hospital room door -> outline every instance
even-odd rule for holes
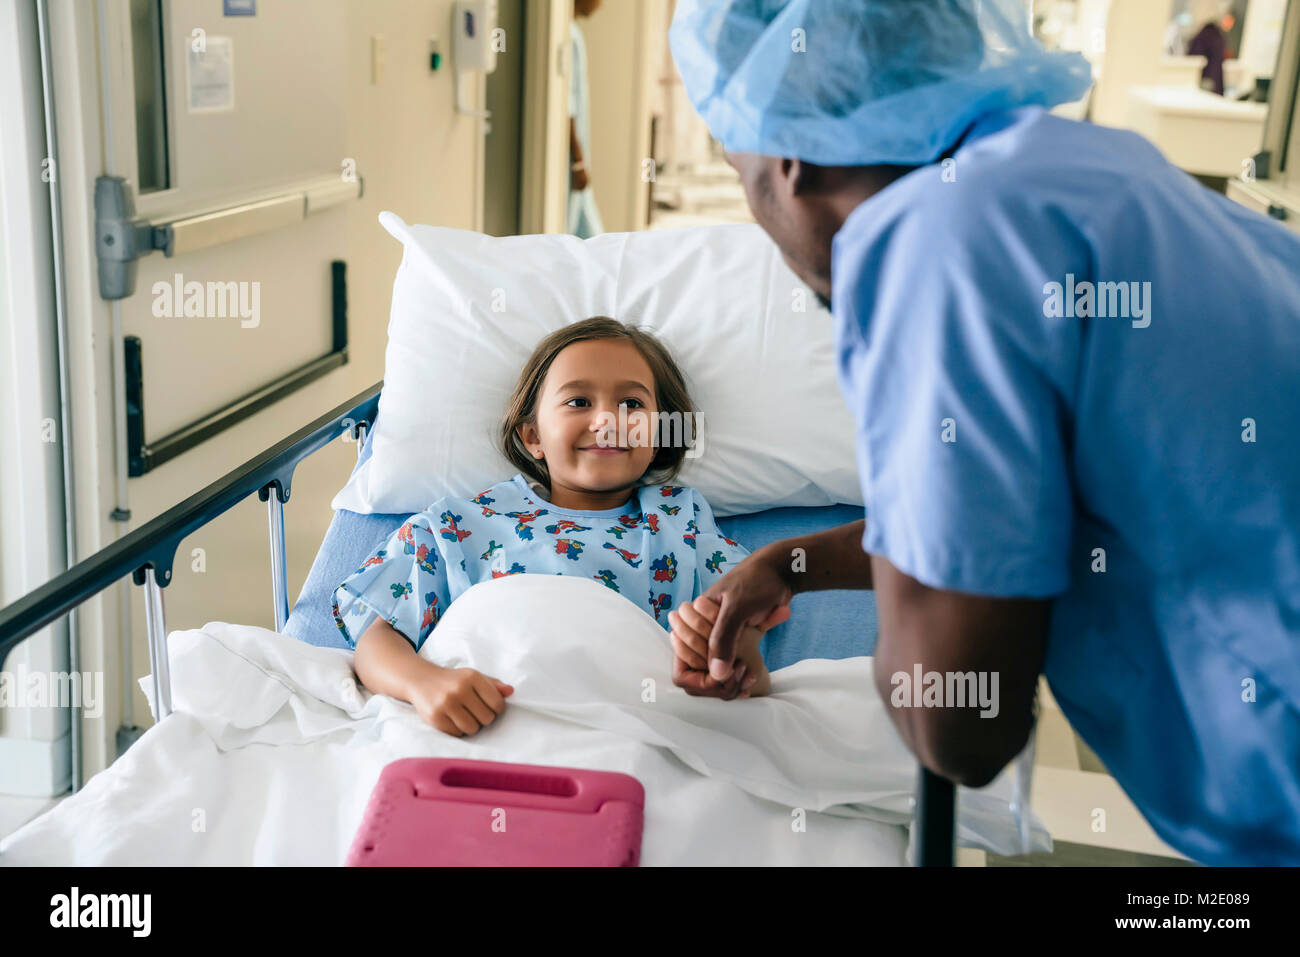
[[[103,140],[72,143],[65,152],[80,148],[94,190],[84,214],[94,222],[94,260],[69,270],[69,289],[94,284],[84,295],[109,314],[101,325],[112,359],[73,389],[94,389],[98,412],[99,445],[112,453],[80,461],[112,495],[101,495],[91,515],[111,514],[115,535],[135,530],[353,392],[340,368],[348,361],[348,208],[363,193],[363,165],[347,149],[345,120],[350,68],[364,62],[348,55],[348,4],[290,0],[108,0],[81,8],[94,14],[68,31],[66,16],[54,18],[55,58],[74,43],[83,62],[97,63],[96,84],[79,90],[97,109]],[[250,499],[181,544],[175,567],[177,587],[166,590],[170,621],[180,624],[211,595],[270,595],[265,506]],[[148,667],[141,590],[119,585],[120,619],[106,613],[104,647],[120,644],[124,734],[150,720],[130,676]],[[382,43],[363,45],[383,69]],[[69,110],[77,100],[64,88],[57,98]],[[118,734],[118,751],[131,739]]]
[[[96,181],[95,208],[99,295],[113,302],[115,348],[120,348],[117,417],[130,478],[132,525],[176,499],[149,477],[180,456],[203,455],[205,441],[346,361],[345,217],[340,206],[361,193],[360,171],[344,151],[345,23],[343,6],[302,0],[134,0],[101,4],[102,107],[107,135],[105,175]]]

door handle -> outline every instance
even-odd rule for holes
[[[279,194],[157,224],[136,217],[133,193],[124,177],[100,176],[95,185],[96,239],[100,293],[105,300],[123,299],[134,293],[138,259],[156,250],[170,257],[238,240],[297,223],[316,211],[362,196],[363,184],[360,176],[351,181],[326,178]]]
[[[106,300],[124,299],[134,291],[138,258],[155,250],[168,250],[168,238],[164,230],[136,217],[133,195],[124,177],[101,176],[96,179],[94,198],[96,221],[95,238],[100,294]]]

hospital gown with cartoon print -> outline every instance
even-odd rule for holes
[[[333,615],[350,648],[376,617],[381,617],[419,649],[451,602],[475,583],[514,574],[564,574],[592,579],[626,597],[669,631],[667,612],[684,601],[694,600],[749,553],[718,530],[710,507],[700,494],[687,486],[641,486],[623,507],[586,512],[554,507],[519,474],[468,499],[445,497],[406,521],[334,591]]]

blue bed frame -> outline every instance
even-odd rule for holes
[[[21,642],[129,574],[145,591],[150,662],[159,721],[172,711],[166,650],[166,628],[162,589],[169,585],[175,553],[180,541],[253,493],[268,504],[272,567],[272,587],[276,629],[307,641],[307,629],[301,622],[302,598],[290,616],[284,544],[283,504],[289,500],[294,470],[302,460],[342,435],[349,434],[364,449],[366,432],[376,419],[382,380],[101,551],[97,552],[0,611],[0,664]],[[916,815],[918,820],[917,864],[924,866],[952,866],[954,857],[955,819],[955,785],[922,767],[918,771]],[[317,570],[330,554],[328,533],[303,595],[307,595],[314,579],[330,580],[331,569]],[[728,534],[738,534],[748,516],[719,520]],[[774,667],[783,666],[778,645],[764,647],[764,655]],[[398,516],[374,516],[376,531]]]

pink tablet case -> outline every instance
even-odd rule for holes
[[[636,866],[639,862],[645,790],[637,779],[621,773],[458,759],[408,758],[392,762],[383,769],[345,863],[349,866]]]

